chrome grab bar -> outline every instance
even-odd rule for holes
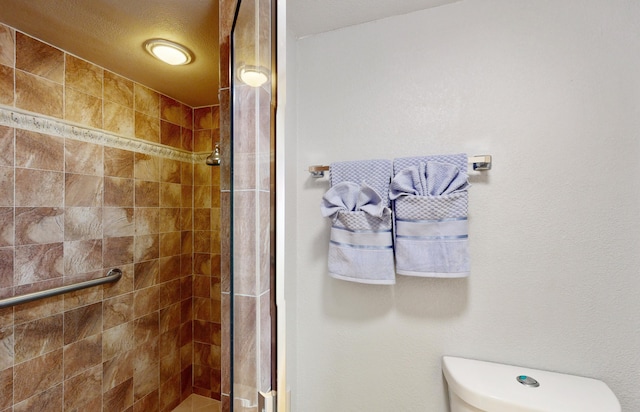
[[[0,300],[0,309],[13,306],[20,304],[51,297],[66,293],[104,284],[118,281],[122,276],[122,270],[115,268],[110,270],[104,277],[81,282],[69,285],[62,286],[46,290],[26,294],[3,299]]]

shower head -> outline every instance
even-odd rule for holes
[[[205,161],[207,165],[212,166],[220,166],[221,162],[219,146],[220,145],[216,144],[213,153],[207,157]]]

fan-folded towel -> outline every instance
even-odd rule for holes
[[[322,215],[332,220],[328,257],[328,274],[335,278],[354,282],[374,284],[395,284],[395,278],[392,229],[393,225],[388,195],[392,166],[391,161],[381,160],[333,163],[331,167],[331,180],[332,186],[323,197],[321,207]]]
[[[390,189],[390,199],[394,201],[395,227],[395,247],[396,273],[404,275],[430,277],[464,277],[469,275],[468,230],[467,213],[468,207],[467,156],[463,154],[452,155],[430,156],[398,159],[394,160],[394,177]]]

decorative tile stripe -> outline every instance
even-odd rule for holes
[[[0,105],[0,125],[41,133],[49,135],[103,145],[116,148],[185,162],[198,163],[204,162],[209,153],[194,153],[150,142],[135,138],[122,136],[86,126],[76,124],[65,120],[52,118],[44,115]]]

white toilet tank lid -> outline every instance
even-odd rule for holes
[[[483,411],[497,412],[621,412],[621,407],[615,395],[604,382],[594,379],[521,367],[454,357],[444,356],[442,360],[442,370],[449,386],[449,390],[469,404]],[[519,382],[519,376],[521,381],[533,383],[527,376],[538,382],[538,387],[528,386]]]

